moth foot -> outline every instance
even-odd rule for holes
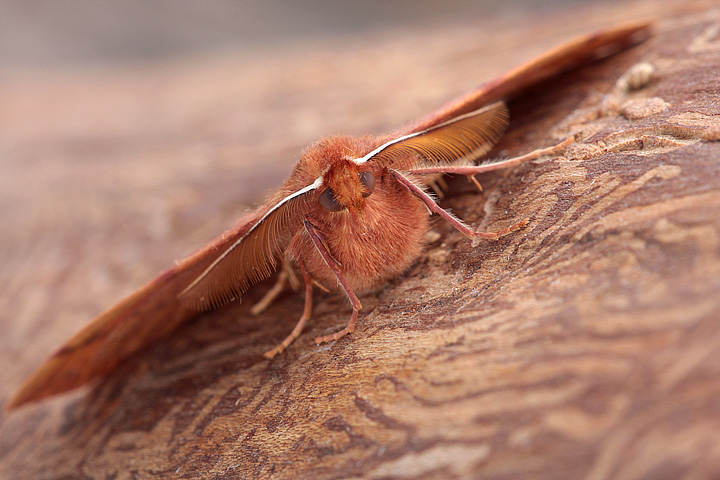
[[[281,344],[270,350],[263,353],[263,356],[268,359],[272,359],[273,358],[284,351],[287,345]]]
[[[347,326],[343,329],[333,334],[325,336],[315,337],[315,344],[320,344],[329,342],[337,340],[341,338],[350,333],[354,333],[357,317],[360,310],[354,309],[350,320]]]
[[[496,240],[503,236],[507,235],[523,228],[529,223],[529,217],[505,229],[501,230],[497,232],[473,232],[474,239]]]

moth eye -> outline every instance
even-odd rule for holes
[[[343,206],[336,200],[334,191],[330,188],[328,188],[322,192],[320,196],[319,201],[322,207],[329,211],[333,212],[337,212],[343,209]]]
[[[375,188],[376,183],[375,176],[369,171],[365,171],[360,173],[360,181],[364,188],[362,194],[363,197],[367,197],[372,194]]]

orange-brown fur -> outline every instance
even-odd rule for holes
[[[323,174],[327,186],[334,190],[339,201],[349,207],[338,212],[329,212],[322,207],[316,199],[310,202],[312,206],[307,217],[325,238],[329,252],[338,263],[350,287],[357,292],[366,291],[403,272],[416,260],[422,249],[422,238],[428,227],[428,214],[424,205],[391,177],[386,168],[376,164],[357,165],[349,160],[361,157],[383,143],[386,139],[374,137],[351,137],[341,136],[323,140],[306,150],[296,169],[309,174],[314,179]],[[295,234],[287,250],[287,256],[296,261],[316,280],[328,287],[337,286],[337,279],[313,245],[304,228]],[[362,197],[363,187],[359,180],[359,172],[368,169],[376,176],[376,186],[374,192],[366,198]],[[318,197],[324,191],[320,188],[314,195]]]

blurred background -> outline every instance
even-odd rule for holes
[[[444,24],[502,16],[510,17],[521,23],[530,16],[538,18],[559,9],[586,2],[578,0],[461,0],[425,1],[403,0],[388,1],[378,0],[350,1],[316,0],[292,1],[283,0],[251,1],[211,0],[158,0],[150,2],[142,0],[109,1],[85,0],[27,0],[23,1],[1,0],[0,5],[0,74],[16,69],[75,66],[200,55],[215,51],[233,51],[296,44],[323,38],[355,38],[373,32],[420,25],[435,29]]]

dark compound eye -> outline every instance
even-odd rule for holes
[[[320,194],[319,202],[322,207],[329,211],[333,212],[337,212],[345,208],[340,204],[336,200],[334,191],[330,188],[328,188]]]
[[[367,197],[372,194],[375,188],[376,183],[375,176],[369,171],[365,171],[360,173],[360,181],[364,187],[362,195],[363,197]]]

